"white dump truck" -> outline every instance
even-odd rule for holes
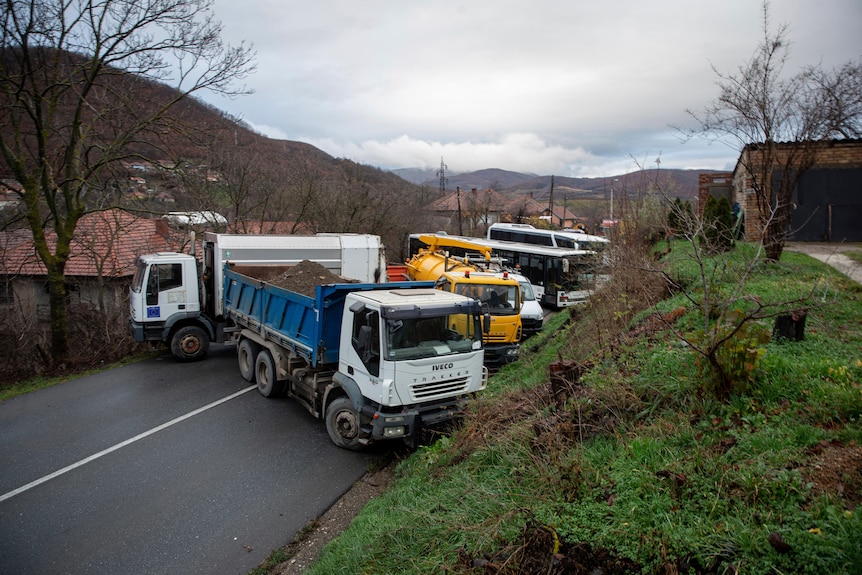
[[[304,260],[310,260],[323,266],[327,271],[351,281],[377,283],[385,279],[385,250],[379,236],[363,234],[319,234],[310,236],[290,235],[249,235],[205,233],[202,241],[203,255],[201,262],[192,254],[162,252],[138,256],[130,297],[130,328],[135,341],[161,341],[168,345],[174,356],[181,360],[198,360],[206,355],[210,342],[225,342],[225,314],[223,302],[224,267],[226,262],[264,268],[295,265]]]
[[[356,450],[378,440],[401,440],[413,446],[425,429],[436,427],[459,416],[467,402],[487,386],[488,370],[484,367],[483,331],[490,329],[490,316],[483,316],[480,304],[471,298],[434,289],[434,282],[334,283],[315,286],[313,295],[293,291],[268,280],[292,265],[278,261],[264,249],[257,258],[249,247],[242,263],[232,263],[238,252],[224,248],[237,237],[222,242],[216,237],[204,242],[203,273],[197,274],[198,261],[191,255],[161,253],[140,257],[131,293],[132,331],[137,340],[157,339],[170,342],[174,355],[185,360],[202,358],[210,339],[236,344],[239,372],[244,379],[255,382],[261,394],[269,398],[286,392],[317,418],[324,420],[331,440],[340,447]],[[344,265],[342,274],[360,275],[359,271]],[[376,277],[385,268],[365,268]],[[342,255],[354,265],[360,259]]]

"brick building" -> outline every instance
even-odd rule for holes
[[[790,209],[790,232],[788,239],[792,241],[825,241],[829,242],[862,241],[862,139],[824,141],[811,148],[810,166],[803,173],[793,191]],[[743,150],[733,172],[700,174],[698,189],[698,201],[701,211],[709,195],[727,197],[732,205],[738,206],[745,218],[744,232],[746,241],[760,241],[761,231],[754,216],[759,212],[748,165],[757,171],[758,162],[764,153],[762,146],[751,144]],[[776,144],[776,168],[773,176],[777,182],[782,176],[781,168],[786,163],[791,166],[798,165],[788,160],[790,152],[799,148],[793,144]]]

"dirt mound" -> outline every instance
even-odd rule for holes
[[[830,442],[822,441],[809,450],[810,460],[801,470],[807,482],[810,482],[816,494],[826,494],[842,502],[846,509],[854,509],[862,503],[862,446],[852,441],[847,444],[834,440]]]
[[[472,572],[481,568],[486,575],[501,575],[515,573],[526,575],[592,575],[599,574],[610,575],[636,573],[641,571],[640,566],[630,560],[616,557],[607,550],[593,547],[584,543],[569,545],[562,543],[554,530],[546,526],[528,525],[518,543],[501,549],[495,553],[474,557],[462,550],[458,555],[459,566],[467,568]]]
[[[354,280],[348,279],[331,272],[322,265],[309,260],[302,261],[281,274],[270,279],[268,283],[285,289],[311,297],[315,297],[316,286],[340,283],[358,283]]]

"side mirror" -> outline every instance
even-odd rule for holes
[[[488,333],[490,332],[491,326],[491,318],[490,313],[485,313],[483,317],[483,332],[487,334]]]

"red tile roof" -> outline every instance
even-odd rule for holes
[[[96,277],[100,274],[104,277],[122,278],[133,275],[134,260],[137,255],[159,251],[174,251],[178,247],[169,245],[169,240],[157,232],[158,220],[141,218],[120,209],[87,214],[79,222],[71,246],[71,254],[65,269],[65,276]],[[0,275],[46,276],[45,268],[36,253],[30,229],[0,232]],[[56,244],[56,235],[47,229],[49,247],[54,251]]]
[[[541,203],[529,196],[521,195],[511,200],[506,204],[505,209],[506,212],[513,215],[521,215],[530,216],[542,214],[545,209],[547,209],[547,203]]]

